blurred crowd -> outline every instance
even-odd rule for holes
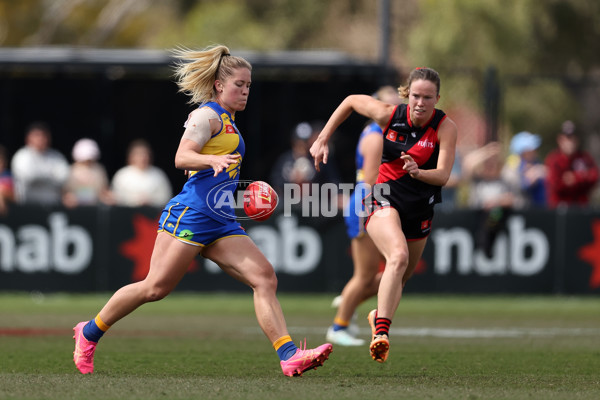
[[[153,153],[150,144],[142,139],[133,141],[128,147],[126,164],[114,174],[111,181],[101,161],[101,154],[99,144],[91,138],[81,138],[73,144],[70,160],[52,146],[52,133],[48,125],[42,122],[34,122],[26,129],[24,146],[17,150],[11,159],[5,147],[0,144],[0,214],[6,214],[11,203],[47,206],[64,206],[70,208],[81,206],[114,205],[135,207],[142,206],[152,206],[161,207],[173,196],[171,183],[164,171],[154,165],[152,159]]]
[[[539,135],[525,131],[519,132],[512,136],[506,150],[504,144],[497,142],[491,142],[465,155],[460,162],[460,176],[456,184],[463,184],[467,193],[462,200],[467,207],[485,210],[501,209],[508,210],[532,208],[536,209],[543,208],[555,209],[561,207],[589,207],[599,176],[598,168],[594,159],[581,145],[581,138],[573,121],[565,121],[556,135],[556,143],[551,151],[543,158],[539,152],[543,140]]]
[[[598,167],[592,156],[581,147],[580,138],[573,121],[565,121],[556,136],[556,143],[551,151],[543,159],[539,152],[543,140],[539,135],[526,131],[519,132],[512,136],[506,150],[504,144],[497,142],[491,142],[467,154],[459,162],[461,174],[455,181],[455,187],[462,185],[462,204],[469,208],[477,210],[480,214],[477,238],[477,245],[491,258],[495,241],[498,234],[505,229],[505,223],[513,211],[528,209],[552,209],[570,207],[588,207],[599,177]],[[450,194],[456,199],[458,192]]]
[[[465,208],[481,210],[483,228],[493,240],[494,226],[499,227],[511,211],[532,208],[584,207],[593,205],[599,176],[598,167],[594,159],[581,145],[581,135],[573,121],[565,121],[558,131],[553,149],[544,157],[540,154],[542,139],[540,135],[526,131],[515,133],[508,143],[490,142],[464,155],[457,154],[452,176],[444,189],[442,207],[446,210]],[[172,185],[164,171],[153,164],[151,144],[142,139],[131,141],[124,166],[110,179],[101,161],[101,154],[99,144],[91,138],[78,139],[73,145],[70,160],[51,146],[52,134],[49,126],[41,122],[34,122],[26,129],[24,146],[11,156],[0,143],[0,213],[6,213],[11,203],[48,206],[63,205],[68,208],[99,205],[142,206],[162,207],[172,196]],[[279,193],[285,183],[340,183],[340,175],[334,158],[319,173],[315,169],[307,150],[322,126],[321,121],[305,121],[293,126],[290,137],[290,149],[276,159],[269,180]]]

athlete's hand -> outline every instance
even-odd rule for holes
[[[316,170],[320,172],[320,163],[327,164],[329,151],[328,145],[326,141],[322,139],[317,138],[313,144],[310,149],[310,153],[314,160],[314,165]]]
[[[210,161],[210,164],[214,171],[215,172],[213,176],[217,176],[221,172],[226,169],[232,164],[237,163],[239,158],[240,158],[240,154],[228,154],[226,155],[213,155]]]
[[[404,164],[403,169],[408,172],[411,177],[415,178],[419,175],[420,171],[418,165],[410,155],[409,155],[402,151],[400,159],[404,160]]]

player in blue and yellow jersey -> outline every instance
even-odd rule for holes
[[[198,51],[180,49],[174,52],[178,61],[176,73],[180,90],[191,97],[190,102],[201,105],[189,115],[175,158],[175,167],[188,171],[189,177],[181,192],[166,205],[159,221],[159,227],[147,277],[143,280],[123,287],[114,294],[93,320],[78,323],[74,328],[75,340],[74,362],[81,373],[92,373],[94,353],[99,340],[109,327],[145,303],[162,299],[169,294],[183,277],[194,258],[199,254],[211,260],[227,273],[253,289],[255,310],[259,324],[277,352],[283,373],[288,376],[299,376],[304,372],[322,365],[332,350],[331,344],[326,343],[314,349],[298,349],[289,335],[281,307],[276,296],[277,279],[272,266],[237,221],[229,201],[222,201],[224,194],[232,197],[239,178],[240,165],[244,156],[244,142],[235,124],[235,112],[245,110],[251,84],[251,66],[245,59],[230,55],[227,46],[217,45]]]
[[[357,144],[355,157],[356,169],[356,186],[350,197],[344,215],[348,235],[351,240],[351,252],[354,268],[353,275],[342,291],[333,324],[328,328],[326,337],[331,343],[346,346],[359,346],[364,344],[364,340],[357,338],[356,324],[351,324],[357,307],[360,303],[376,294],[381,277],[380,266],[382,257],[371,239],[366,232],[364,226],[366,213],[362,202],[377,179],[379,165],[381,161],[383,140],[382,129],[375,121],[369,121],[361,133]],[[397,104],[401,102],[397,89],[391,86],[383,86],[374,93],[373,97],[389,104]]]
[[[457,135],[457,125],[440,110],[435,107],[440,98],[440,78],[435,70],[428,68],[417,68],[410,72],[407,85],[400,88],[401,97],[408,98],[408,104],[392,105],[365,95],[351,95],[345,98],[332,115],[311,148],[316,169],[321,162],[326,163],[329,151],[327,143],[334,131],[354,111],[375,121],[383,129],[383,151],[377,180],[368,197],[363,201],[369,213],[366,223],[367,232],[385,259],[386,263],[378,291],[377,309],[370,311],[368,318],[372,332],[372,340],[369,347],[372,359],[382,363],[387,359],[389,351],[389,331],[392,319],[401,299],[404,285],[411,276],[423,252],[431,227],[435,204],[441,202],[441,187],[447,183],[454,163]]]
[[[191,114],[184,125],[185,129],[176,159],[176,166],[183,168],[189,163],[185,157],[193,157],[195,154],[186,154],[188,146],[192,147],[191,151],[203,155],[217,155],[225,157],[222,166],[222,171],[217,173],[213,168],[207,169],[188,171],[188,179],[181,192],[167,204],[159,222],[159,232],[165,232],[186,242],[200,246],[206,246],[217,240],[227,236],[246,235],[237,221],[230,201],[222,201],[224,191],[233,192],[237,186],[241,164],[245,148],[243,139],[235,125],[234,116],[217,102],[206,102]],[[211,127],[209,121],[217,121]],[[186,213],[185,218],[181,218],[182,213]]]

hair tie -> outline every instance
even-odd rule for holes
[[[222,60],[225,56],[226,57],[231,55],[228,53],[222,53],[218,61],[217,69],[215,75],[215,79],[218,79],[219,72],[221,68]]]

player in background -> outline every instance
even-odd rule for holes
[[[440,78],[435,70],[428,68],[416,68],[409,74],[407,85],[400,88],[401,97],[408,98],[408,104],[394,105],[385,103],[366,95],[351,95],[345,98],[330,117],[326,125],[310,149],[316,166],[328,161],[328,140],[341,123],[347,119],[353,111],[372,119],[383,129],[383,152],[377,180],[371,192],[364,202],[369,214],[366,224],[366,231],[386,260],[386,264],[378,290],[377,309],[370,311],[368,318],[372,331],[372,340],[370,344],[371,357],[381,363],[387,359],[389,351],[389,328],[402,296],[403,287],[411,276],[423,252],[431,227],[435,204],[441,202],[441,188],[448,181],[454,161],[457,136],[457,125],[440,110],[435,108],[440,98]]]
[[[160,300],[169,294],[183,277],[192,261],[199,254],[215,262],[227,273],[253,289],[255,310],[258,323],[278,354],[283,373],[288,376],[299,376],[305,371],[322,365],[332,350],[331,344],[324,344],[314,349],[299,349],[290,337],[279,301],[276,296],[277,280],[274,269],[237,221],[232,207],[227,205],[214,212],[218,207],[215,196],[209,196],[209,192],[218,185],[232,191],[236,186],[245,148],[243,139],[235,125],[235,112],[245,110],[251,84],[251,66],[245,59],[230,55],[228,47],[217,45],[198,51],[179,49],[174,52],[178,61],[176,73],[180,90],[191,97],[190,102],[200,106],[189,115],[175,158],[176,167],[190,172],[183,188],[165,207],[160,218],[157,236],[148,274],[144,280],[124,286],[113,295],[93,320],[78,323],[74,328],[75,340],[74,362],[81,373],[92,373],[94,353],[99,339],[115,323],[145,303]]]
[[[365,209],[362,201],[376,181],[381,160],[383,144],[382,128],[374,121],[370,120],[361,133],[357,144],[355,157],[356,167],[356,184],[355,189],[351,195],[344,214],[348,235],[351,240],[351,252],[354,268],[353,275],[344,288],[341,295],[333,303],[337,303],[337,311],[332,325],[328,329],[326,337],[330,343],[346,346],[359,346],[364,344],[364,340],[356,337],[358,332],[352,323],[356,310],[360,303],[376,294],[381,276],[380,266],[383,258],[375,245],[364,229],[365,215]],[[386,103],[397,105],[402,103],[397,90],[391,86],[383,86],[376,91],[373,97]]]

